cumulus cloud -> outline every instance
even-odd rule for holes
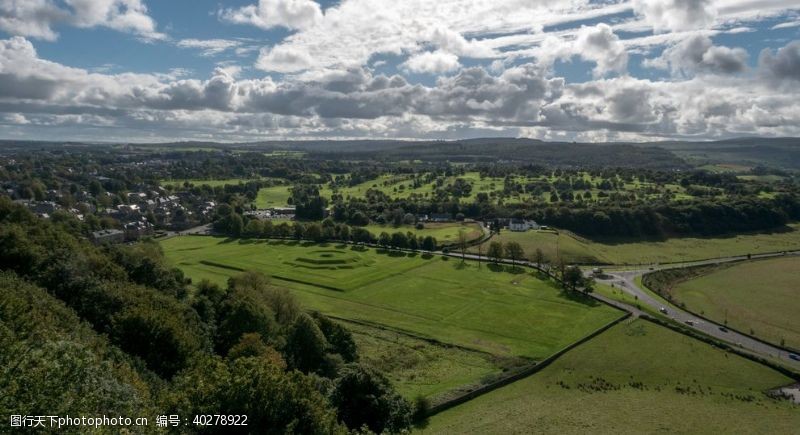
[[[0,29],[10,34],[49,40],[57,40],[58,34],[53,28],[61,24],[84,28],[105,27],[123,32],[132,33],[148,39],[164,39],[165,35],[157,31],[155,21],[148,15],[148,11],[142,0],[63,0],[64,6],[52,0],[4,0],[0,5]]]
[[[774,53],[769,49],[765,49],[760,53],[759,62],[759,68],[763,75],[768,79],[774,82],[800,82],[800,41],[793,41],[779,49]]]
[[[634,12],[642,17],[646,23],[652,27],[656,32],[673,31],[681,31],[706,28],[712,24],[717,16],[717,12],[713,0],[633,0],[633,6]]]
[[[259,0],[258,5],[250,5],[234,9],[224,9],[219,12],[220,19],[233,23],[252,25],[264,29],[268,29],[276,27],[284,27],[290,29],[305,29],[311,27],[320,21],[323,15],[320,5],[312,0]]]
[[[466,57],[477,58],[491,58],[498,55],[492,48],[477,40],[473,39],[467,40],[464,36],[457,32],[444,27],[438,27],[433,30],[428,38],[432,44],[447,52]]]
[[[401,68],[409,72],[417,73],[440,74],[454,71],[461,67],[457,56],[451,53],[442,50],[438,50],[433,52],[425,52],[416,54],[410,57],[407,61],[400,65]]]
[[[601,23],[593,27],[582,27],[578,32],[574,48],[574,52],[578,54],[581,58],[595,62],[596,66],[593,71],[595,76],[603,76],[610,72],[624,73],[627,69],[628,57],[627,51],[617,35],[615,35],[611,27],[603,23]]]
[[[643,65],[663,69],[668,69],[674,74],[691,75],[697,73],[731,74],[746,71],[748,54],[744,49],[738,47],[734,48],[714,45],[709,37],[702,35],[696,35],[686,39],[675,45],[667,48],[658,58],[646,60]]]
[[[239,79],[236,68],[220,67],[204,80],[189,79],[179,74],[101,74],[40,59],[32,43],[23,37],[0,40],[0,111],[5,129],[25,129],[48,125],[53,133],[89,134],[76,126],[115,127],[114,132],[173,135],[185,138],[201,135],[232,140],[267,136],[320,137],[447,137],[471,134],[546,132],[552,138],[624,138],[628,140],[670,137],[714,137],[730,135],[800,135],[800,100],[797,86],[770,88],[754,75],[714,76],[699,74],[680,81],[653,81],[625,75],[570,84],[537,61],[509,64],[491,74],[485,67],[462,68],[427,85],[410,83],[400,75],[382,75],[363,67],[319,69],[289,76]],[[780,50],[762,55],[761,69],[785,82],[793,81],[798,49],[796,42]]]

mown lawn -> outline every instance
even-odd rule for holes
[[[691,261],[710,258],[800,249],[800,224],[791,224],[785,230],[771,233],[754,233],[723,237],[685,237],[651,241],[643,240],[638,241],[617,239],[591,240],[576,237],[564,232],[558,235],[552,232],[542,231],[512,232],[505,230],[491,240],[500,242],[515,241],[521,244],[527,255],[531,258],[537,248],[541,249],[549,259],[555,259],[557,251],[568,262],[619,264],[644,264]]]
[[[685,303],[687,308],[721,323],[727,319],[729,325],[746,333],[753,331],[756,336],[771,342],[788,346],[795,349],[800,349],[800,257],[793,256],[747,262],[719,269],[703,276],[679,284],[670,291],[676,301]]]
[[[766,367],[648,322],[637,320],[631,323],[623,323],[571,351],[539,373],[434,416],[422,433],[462,434],[563,433],[795,433],[800,423],[800,406],[766,397],[764,391],[791,383],[791,379]]]
[[[540,360],[620,316],[621,312],[588,299],[574,297],[527,272],[511,273],[483,265],[435,256],[428,257],[342,245],[306,245],[293,243],[253,241],[197,236],[183,236],[162,241],[167,258],[195,281],[205,278],[222,284],[232,275],[246,269],[261,271],[272,276],[275,283],[291,289],[306,307],[342,318],[376,323],[469,348],[503,356],[518,356]]]

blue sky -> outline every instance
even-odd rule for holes
[[[594,141],[684,139],[700,140],[752,135],[775,136],[800,135],[800,7],[788,0],[608,0],[604,1],[452,0],[429,1],[349,0],[319,3],[312,0],[4,0],[0,6],[0,138],[130,141],[193,140],[245,141],[280,138],[446,138],[494,135]]]

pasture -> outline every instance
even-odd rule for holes
[[[760,433],[793,433],[800,424],[800,406],[767,397],[765,391],[791,383],[791,379],[773,370],[688,337],[642,320],[621,323],[566,354],[538,373],[434,416],[422,433],[484,433],[488,434],[525,433],[741,433],[742,429],[757,427]]]
[[[513,273],[504,269],[446,257],[426,256],[337,244],[316,245],[292,242],[254,241],[198,236],[183,236],[164,240],[162,244],[167,259],[195,281],[206,279],[222,284],[231,276],[243,270],[256,270],[272,276],[274,284],[290,288],[305,307],[344,319],[372,323],[499,356],[514,356],[539,360],[549,355],[619,317],[621,312],[586,298],[564,293],[556,286],[520,269]]]
[[[546,231],[513,232],[505,230],[491,240],[504,242],[513,241],[520,243],[528,257],[532,257],[537,248],[541,249],[548,258],[555,259],[557,251],[568,263],[598,263],[622,265],[629,264],[647,264],[694,261],[704,259],[800,249],[800,224],[791,224],[783,230],[770,233],[749,233],[730,236],[712,237],[684,237],[661,240],[642,240],[616,239],[589,240],[563,231],[559,234]]]
[[[721,324],[727,319],[728,325],[748,334],[752,330],[757,337],[773,343],[780,344],[796,349],[800,349],[800,267],[800,257],[791,256],[764,260],[751,261],[717,269],[707,274],[678,284],[672,289],[671,293],[675,301],[684,303],[687,309],[699,313]]]

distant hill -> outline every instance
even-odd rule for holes
[[[141,144],[105,144],[74,142],[0,140],[0,149],[46,149],[83,148],[113,145],[140,149],[155,148],[163,150],[211,149],[267,152],[279,150],[290,150],[308,152],[312,158],[325,158],[415,160],[466,162],[501,161],[529,163],[568,167],[600,167],[607,166],[661,169],[680,169],[708,164],[733,164],[747,167],[764,166],[800,170],[800,138],[740,138],[709,142],[669,141],[642,143],[595,143],[549,142],[534,139],[497,137],[456,140],[415,141],[385,139],[367,140],[275,140],[241,143],[224,143],[199,141]]]
[[[667,149],[684,158],[693,164],[699,165],[706,164],[732,164],[746,166],[767,166],[787,169],[800,170],[800,138],[761,138],[750,137],[708,142],[689,142],[675,141],[644,144],[646,146],[655,146]]]

